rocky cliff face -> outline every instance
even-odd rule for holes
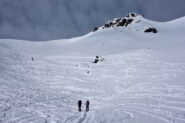
[[[74,0],[12,0],[0,0],[0,38],[11,38],[33,40],[47,40],[63,38],[68,38],[76,36],[82,35],[92,30],[93,27],[102,25],[105,22],[114,18],[123,17],[130,12],[136,12],[143,15],[147,18],[154,20],[165,21],[169,20],[185,15],[185,7],[184,9],[185,1],[181,0],[176,1],[172,0],[136,0]]]

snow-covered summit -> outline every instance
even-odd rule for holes
[[[143,16],[136,13],[129,13],[126,17],[122,18],[117,18],[107,22],[107,23],[104,24],[106,25],[99,27],[94,27],[94,28],[93,32],[104,29],[112,28],[116,28],[115,29],[119,27],[129,28],[136,31],[143,32],[150,32],[157,33],[157,30],[152,23],[149,22],[149,20],[143,18]]]

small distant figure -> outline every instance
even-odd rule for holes
[[[78,102],[78,111],[81,112],[82,101],[80,99]]]
[[[35,58],[32,58],[32,62],[34,59]]]
[[[86,112],[90,111],[89,110],[90,101],[87,100],[85,106],[86,104]]]

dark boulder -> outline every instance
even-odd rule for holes
[[[144,31],[145,32],[150,33],[148,32],[157,33],[158,32],[156,28],[149,28]]]
[[[99,56],[96,56],[96,57],[93,63],[98,63],[99,61]]]
[[[98,63],[99,61],[100,60],[96,58],[93,63]]]
[[[124,19],[120,20],[120,22],[118,24],[118,26],[124,26],[127,21],[126,19]]]
[[[99,56],[96,56],[95,61],[94,59],[93,63],[98,63],[100,61],[104,61],[105,59]]]
[[[130,17],[135,17],[137,16],[133,13],[129,14],[132,16]]]
[[[113,22],[109,22],[109,25],[112,26],[115,24]]]
[[[132,23],[133,19],[127,19],[126,24],[125,22],[125,26],[127,26]]]
[[[109,28],[110,26],[110,25],[106,23],[104,26],[105,28]]]
[[[131,17],[136,17],[138,15],[135,13],[129,13],[126,17],[130,18]]]

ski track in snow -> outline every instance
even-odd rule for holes
[[[172,63],[155,61],[151,61],[147,53],[139,52],[134,52],[134,53],[110,56],[105,57],[105,61],[95,64],[92,63],[94,57],[76,57],[78,56],[64,57],[56,56],[43,58],[37,57],[32,62],[29,56],[19,55],[2,55],[0,65],[0,91],[0,123],[114,123],[126,122],[129,123],[147,122],[168,123],[185,123],[185,88],[177,78],[179,77],[183,77],[185,69],[185,63]],[[83,104],[83,110],[80,114],[77,110],[77,101],[82,98]],[[90,100],[90,111],[86,113],[84,104],[86,100]]]

